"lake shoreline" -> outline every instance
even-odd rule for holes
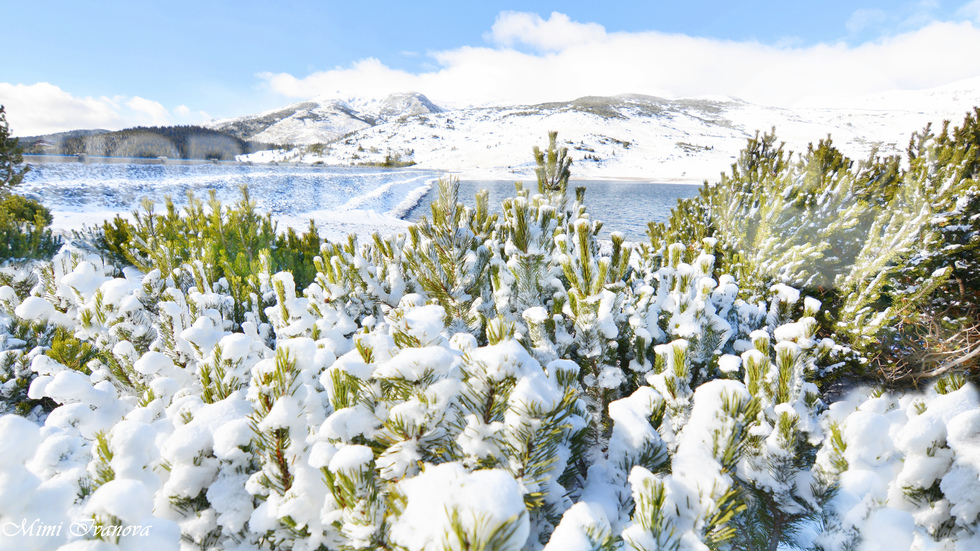
[[[471,206],[477,191],[488,188],[491,209],[499,213],[501,201],[516,194],[514,183],[520,180],[532,194],[537,192],[536,178],[513,174],[487,176],[487,171],[450,173],[416,167],[392,169],[294,164],[186,162],[171,162],[114,158],[110,163],[100,158],[82,162],[63,156],[50,163],[50,157],[36,157],[27,161],[34,166],[19,190],[25,195],[41,200],[51,211],[54,218],[52,229],[69,232],[109,220],[118,215],[128,219],[147,196],[160,212],[168,195],[178,208],[185,206],[189,193],[204,201],[212,191],[226,205],[239,201],[241,185],[246,185],[259,210],[272,215],[282,229],[289,227],[305,232],[311,218],[323,236],[336,240],[350,233],[369,235],[375,230],[385,234],[400,232],[423,215],[429,215],[429,203],[438,198],[438,179],[460,178],[460,201]],[[643,239],[648,221],[665,221],[678,199],[697,195],[698,186],[636,178],[582,178],[571,180],[570,188],[587,187],[586,204],[593,217],[610,222],[602,229],[604,238],[609,231],[619,231],[632,240]]]
[[[267,162],[190,159],[111,157],[86,156],[84,159],[73,155],[28,155],[24,154],[25,164],[38,163],[121,164],[191,166],[200,165],[273,167],[274,166],[333,169],[364,168],[373,168],[395,171],[412,169],[438,172],[464,181],[509,180],[534,183],[537,179],[533,172],[518,172],[505,168],[469,169],[449,169],[419,165],[414,165],[403,167],[354,166],[297,162]],[[569,182],[597,181],[662,184],[673,184],[703,186],[708,179],[671,175],[652,176],[636,174],[604,175],[589,174],[584,176],[573,176]],[[573,175],[575,167],[573,163]]]

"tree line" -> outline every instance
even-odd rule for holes
[[[24,144],[25,154],[89,155],[94,156],[152,158],[163,157],[179,159],[234,160],[235,156],[272,148],[269,144],[241,139],[222,132],[194,125],[156,127],[139,127],[92,135],[67,137],[53,144],[47,143],[42,137]]]

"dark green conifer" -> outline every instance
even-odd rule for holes
[[[7,121],[4,106],[0,105],[0,196],[7,195],[11,189],[21,182],[29,167],[21,166],[23,162],[22,151],[17,138],[13,138]]]

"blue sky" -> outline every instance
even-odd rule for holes
[[[342,96],[379,94],[414,89],[445,105],[559,100],[587,94],[644,93],[669,96],[731,95],[762,103],[787,104],[806,95],[858,95],[898,88],[925,88],[980,75],[980,60],[955,53],[980,51],[980,1],[771,1],[519,2],[233,1],[61,1],[31,2],[0,0],[5,55],[0,58],[0,97],[15,133],[21,135],[83,127],[117,128],[137,124],[178,124],[248,114],[322,94]]]

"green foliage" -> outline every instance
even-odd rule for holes
[[[19,184],[28,170],[29,166],[20,166],[23,162],[23,150],[17,138],[12,138],[4,106],[0,105],[0,196],[8,194],[10,190]]]
[[[278,349],[273,359],[267,359],[253,370],[251,385],[256,391],[250,396],[254,410],[250,418],[252,433],[251,445],[261,466],[260,470],[252,475],[257,485],[252,490],[260,500],[279,500],[288,499],[288,493],[296,481],[295,465],[300,451],[294,443],[301,443],[305,436],[305,429],[294,422],[291,426],[282,426],[282,419],[269,425],[270,415],[279,401],[289,402],[294,398],[301,386],[301,374],[294,359],[284,349]],[[274,547],[285,541],[308,536],[309,532],[297,525],[288,513],[279,518],[280,530],[270,530],[263,537],[272,543]]]
[[[375,232],[367,242],[360,246],[355,235],[350,235],[346,243],[327,243],[322,247],[320,256],[313,258],[316,271],[314,284],[307,289],[307,295],[311,297],[311,309],[318,316],[325,317],[330,309],[360,322],[369,315],[379,319],[387,309],[396,307],[410,283],[403,270],[403,258],[400,253],[405,241],[405,236],[382,237]]]
[[[977,252],[980,245],[980,107],[965,117],[963,125],[951,129],[948,121],[944,123],[941,132],[934,134],[928,129],[913,136],[909,148],[910,175],[927,198],[929,217],[920,236],[921,245],[898,268],[892,292],[888,293],[897,320],[883,332],[881,363],[895,366],[887,374],[891,380],[914,381],[939,376],[950,371],[964,374],[975,382],[980,382],[980,347],[976,346],[977,328],[980,324],[980,263]]]
[[[453,329],[479,333],[488,318],[492,317],[492,302],[487,277],[491,253],[484,244],[498,217],[489,213],[486,192],[477,195],[477,206],[472,210],[458,201],[458,179],[439,180],[439,199],[431,204],[432,220],[425,218],[409,229],[409,241],[404,250],[405,264],[427,296],[445,309],[446,321]]]
[[[824,303],[821,332],[846,343],[864,356],[863,365],[873,365],[869,375],[894,383],[942,373],[946,362],[974,351],[964,331],[977,324],[976,309],[978,290],[975,249],[980,243],[980,189],[975,178],[980,170],[979,112],[968,115],[962,127],[950,131],[947,124],[937,137],[928,128],[914,135],[909,148],[909,168],[901,169],[897,158],[880,158],[874,153],[858,164],[843,156],[827,138],[797,157],[786,153],[773,132],[752,138],[719,184],[704,187],[698,197],[680,201],[668,223],[650,224],[649,233],[653,247],[667,239],[689,242],[706,237],[718,238],[718,263],[723,270],[738,277],[741,287],[761,297],[775,282],[800,287]],[[976,360],[955,367],[962,371],[976,365]]]
[[[70,369],[89,375],[91,371],[88,367],[88,362],[99,357],[100,351],[89,343],[78,339],[63,327],[57,327],[51,341],[50,349],[45,352],[46,355]]]
[[[12,309],[4,302],[5,313],[11,316],[4,345],[4,350],[0,354],[0,386],[3,390],[0,394],[0,414],[12,412],[22,415],[27,415],[36,411],[48,412],[58,405],[48,398],[36,399],[28,397],[29,385],[36,379],[36,373],[31,369],[32,351],[49,347],[56,341],[59,333],[63,334],[63,329],[49,323],[23,320],[13,314]]]
[[[559,149],[556,144],[557,138],[557,132],[552,130],[549,134],[549,144],[546,151],[542,151],[536,145],[533,150],[535,160],[538,166],[535,170],[538,184],[538,192],[548,196],[553,204],[561,211],[565,208],[567,188],[570,175],[570,168],[572,161],[568,154],[568,149],[563,147]]]
[[[223,206],[212,191],[207,204],[189,194],[187,206],[180,212],[169,197],[165,204],[165,213],[157,214],[151,201],[143,201],[142,210],[133,211],[134,223],[119,216],[103,225],[95,246],[117,262],[133,265],[146,272],[159,268],[165,278],[184,272],[202,293],[218,282],[228,288],[235,300],[232,318],[236,323],[241,323],[257,298],[262,296],[260,274],[283,270],[291,272],[297,284],[304,288],[315,278],[314,258],[319,254],[322,242],[312,221],[307,232],[299,234],[291,228],[284,233],[278,233],[270,215],[260,215],[246,188],[242,186],[240,200],[231,207]]]
[[[23,217],[29,215],[31,205],[26,201],[22,203],[11,196],[0,207],[0,260],[15,259],[30,259],[49,258],[60,249],[62,242],[61,238],[54,235],[48,227],[50,220],[50,213],[42,207],[34,213],[33,221],[23,221]],[[27,208],[15,210],[13,213],[5,208],[6,203],[13,203],[15,208],[27,204]]]
[[[0,209],[5,210],[12,219],[18,222],[26,222],[45,227],[49,226],[52,222],[53,218],[49,210],[36,200],[18,195],[12,194],[6,197],[0,204]]]
[[[54,254],[61,247],[61,240],[53,235],[48,228],[52,220],[50,212],[37,201],[11,194],[12,189],[19,185],[30,168],[23,164],[23,150],[17,138],[11,137],[4,107],[0,104],[0,197],[4,198],[0,206],[0,260],[46,258]]]
[[[477,518],[472,529],[468,529],[462,521],[458,510],[454,508],[450,513],[450,530],[444,534],[444,539],[440,543],[442,549],[458,549],[470,551],[505,551],[513,549],[514,536],[520,527],[520,517],[527,514],[516,515],[497,525],[491,531],[484,528],[490,521],[486,518]],[[488,532],[484,537],[483,532]]]

